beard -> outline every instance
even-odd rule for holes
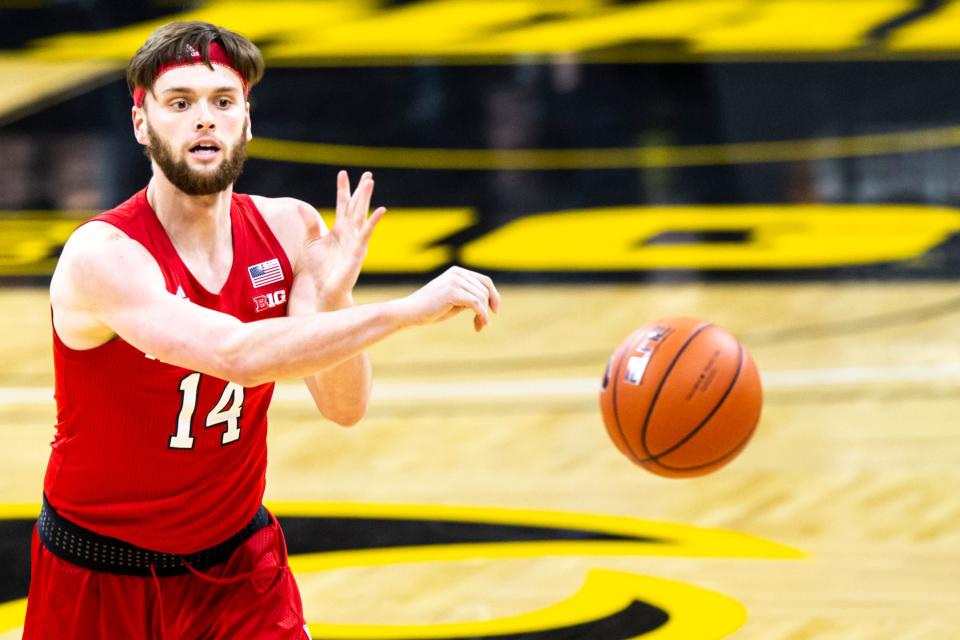
[[[170,182],[181,191],[190,196],[200,196],[216,194],[230,187],[241,175],[247,156],[247,128],[245,124],[241,135],[232,146],[232,152],[226,155],[217,167],[213,171],[201,172],[190,168],[185,159],[175,159],[172,149],[148,127],[148,142],[144,150],[147,157],[155,162]]]

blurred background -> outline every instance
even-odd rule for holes
[[[505,292],[503,319],[473,343],[463,326],[434,328],[427,338],[400,337],[373,351],[381,398],[355,436],[307,429],[302,397],[278,387],[269,496],[273,500],[490,505],[610,514],[732,529],[809,552],[807,563],[609,560],[602,566],[661,575],[728,594],[750,613],[737,638],[948,638],[960,636],[960,582],[949,570],[960,558],[955,431],[960,382],[956,279],[960,269],[960,0],[437,0],[197,1],[0,0],[0,274],[3,447],[4,549],[22,558],[54,423],[46,286],[62,245],[79,222],[122,201],[147,183],[151,170],[131,131],[125,64],[154,28],[171,20],[205,19],[251,37],[266,56],[267,74],[251,94],[254,141],[236,191],[311,201],[331,224],[336,171],[376,173],[375,203],[391,208],[374,239],[358,291],[361,301],[394,297],[455,263],[491,273]],[[713,477],[667,484],[625,464],[602,433],[594,395],[609,352],[635,326],[669,314],[707,317],[734,331],[754,353],[767,381],[767,410],[756,441],[732,467]],[[301,581],[306,601],[319,618],[355,624],[377,610],[390,622],[421,623],[497,619],[557,602],[574,591],[593,560],[580,564],[468,565],[471,572],[426,568],[330,574]],[[26,561],[11,561],[0,578],[0,594],[13,602],[25,594]],[[354,582],[416,593],[361,606],[350,600]],[[554,636],[545,631],[511,638],[641,638],[599,630]],[[726,626],[712,631],[670,631],[666,638],[726,637]],[[0,634],[14,626],[18,609],[0,606]],[[477,630],[448,637],[493,637]]]
[[[377,240],[365,280],[433,272],[454,261],[501,273],[513,280],[567,280],[572,277],[650,279],[670,268],[688,277],[944,277],[957,270],[956,217],[930,208],[953,205],[958,195],[957,27],[960,5],[944,0],[737,0],[379,1],[214,2],[3,2],[0,68],[5,90],[0,98],[0,274],[7,282],[42,281],[71,225],[57,222],[112,207],[145,184],[150,170],[130,132],[128,92],[122,78],[126,61],[155,27],[171,19],[206,19],[227,24],[253,39],[265,53],[269,72],[252,96],[255,139],[238,191],[299,197],[329,211],[336,169],[375,170],[378,199],[399,213]],[[560,211],[616,213],[612,228],[599,223],[595,233],[561,224],[557,246],[529,246],[521,220],[534,224]],[[836,237],[857,232],[875,236],[874,250],[863,252]],[[885,206],[879,223],[866,223],[846,205]],[[572,262],[565,239],[580,243],[585,256]],[[517,241],[533,256],[507,255]],[[807,219],[803,212],[832,214]]]

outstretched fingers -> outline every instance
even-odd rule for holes
[[[362,227],[367,218],[374,188],[374,182],[371,172],[364,172],[361,177],[356,189],[352,195],[349,204],[349,218],[358,228]]]
[[[362,174],[355,190],[351,193],[349,179],[346,171],[341,170],[337,177],[337,219],[343,222],[347,222],[362,232],[367,231],[366,225],[372,215],[376,214],[378,220],[384,213],[375,214],[368,215],[375,185],[372,173],[368,171]]]
[[[375,227],[382,217],[386,214],[387,210],[385,207],[378,207],[367,219],[360,233],[361,239],[365,245],[368,243]]]
[[[349,214],[349,207],[351,198],[349,176],[345,170],[340,170],[337,175],[337,188],[336,211],[337,219],[342,219]]]

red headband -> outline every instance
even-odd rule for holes
[[[233,72],[240,79],[243,86],[244,96],[247,97],[249,89],[247,81],[232,64],[224,48],[218,42],[211,42],[208,49],[209,62],[223,67]],[[154,81],[163,74],[171,69],[199,64],[205,64],[201,52],[192,46],[188,45],[191,57],[187,60],[177,60],[160,67],[154,77]],[[136,107],[141,107],[147,91],[142,87],[136,87],[133,92],[133,99]]]

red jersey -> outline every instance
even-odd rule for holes
[[[262,501],[265,486],[267,410],[275,384],[271,383],[246,388],[231,382],[158,361],[118,337],[90,350],[75,350],[64,345],[54,331],[55,395],[57,406],[57,429],[44,482],[46,498],[61,515],[92,531],[153,550],[171,553],[190,553],[223,542],[250,521]],[[226,313],[246,322],[286,315],[286,300],[292,284],[292,271],[286,254],[248,195],[233,194],[230,212],[233,242],[233,266],[219,294],[207,291],[187,269],[148,202],[145,188],[117,208],[92,218],[113,225],[144,246],[162,270],[168,291],[200,306]]]

